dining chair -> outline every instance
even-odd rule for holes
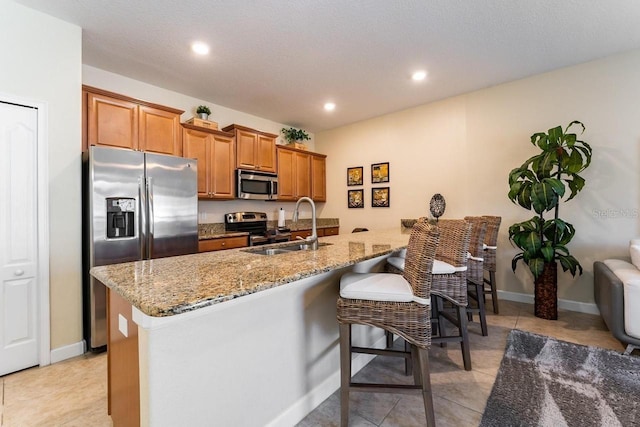
[[[424,222],[416,224],[412,229],[407,250],[403,274],[381,273],[348,273],[342,276],[340,282],[340,296],[337,302],[337,320],[339,324],[340,344],[341,386],[340,398],[341,406],[341,426],[346,427],[349,421],[349,395],[351,391],[386,393],[406,392],[410,390],[419,390],[422,394],[427,426],[435,426],[435,422],[428,353],[431,338],[430,305],[431,301],[430,296],[433,262],[438,244],[440,232],[437,227]],[[409,358],[413,361],[414,385],[354,383],[351,378],[351,364],[352,352]],[[350,327],[354,324],[366,325],[384,329],[400,336],[410,345],[409,351],[389,349],[376,349],[353,346]]]
[[[497,293],[496,274],[496,258],[498,233],[501,222],[501,217],[497,216],[490,216],[484,215],[483,217],[487,219],[487,230],[485,236],[485,241],[483,261],[483,270],[490,276],[483,279],[484,283],[488,288],[483,288],[483,294],[491,294],[493,310],[495,314],[499,314],[499,305]]]
[[[484,254],[484,241],[487,228],[487,218],[480,216],[468,216],[464,218],[472,224],[467,265],[468,296],[470,300],[467,309],[468,320],[473,322],[473,314],[478,313],[482,336],[487,336],[488,332],[485,307],[483,258]],[[475,304],[471,304],[472,300]]]

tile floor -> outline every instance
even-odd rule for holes
[[[623,346],[611,337],[600,317],[561,310],[558,321],[547,321],[533,317],[533,305],[501,301],[501,315],[488,314],[489,337],[481,337],[478,323],[470,324],[471,346],[473,370],[469,372],[463,370],[459,345],[450,344],[446,349],[435,345],[430,349],[431,372],[437,426],[478,426],[502,358],[508,332],[514,328],[530,331],[568,341],[623,351]],[[31,426],[112,426],[111,420],[107,414],[106,385],[106,354],[89,354],[41,368],[32,368],[0,378],[0,425],[16,427]],[[404,395],[352,393],[350,421],[352,426],[424,426],[424,409],[420,396]],[[408,382],[412,378],[403,376],[404,366],[401,359],[378,357],[357,374],[358,380]],[[339,399],[337,391],[297,425],[302,426],[339,426]]]

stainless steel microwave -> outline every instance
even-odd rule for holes
[[[270,200],[276,200],[278,195],[278,179],[277,174],[237,169],[236,196],[242,199]]]

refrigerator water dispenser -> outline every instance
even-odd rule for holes
[[[106,198],[107,206],[107,228],[107,238],[112,239],[135,237],[135,198]]]

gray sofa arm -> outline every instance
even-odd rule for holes
[[[624,326],[624,294],[622,281],[612,272],[607,265],[597,260],[594,264],[594,298],[603,319],[608,328],[612,333],[614,337],[626,345],[631,344],[637,347],[640,346],[640,340],[632,337],[626,334]]]

